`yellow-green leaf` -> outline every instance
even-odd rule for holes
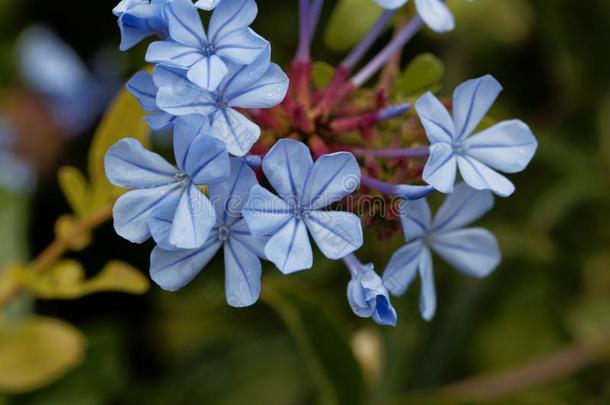
[[[93,142],[90,150],[89,161],[89,174],[92,185],[97,189],[101,189],[110,194],[112,187],[106,179],[104,168],[104,157],[108,149],[115,143],[121,139],[128,137],[139,139],[147,147],[149,143],[149,137],[150,131],[143,117],[142,111],[136,99],[124,89],[117,97],[106,113],[94,136]]]
[[[332,14],[324,35],[324,40],[327,46],[332,49],[338,51],[344,51],[356,45],[361,38],[368,33],[384,10],[370,0],[340,0],[336,6]]]
[[[7,393],[24,393],[47,385],[58,379],[78,365],[82,361],[86,343],[85,337],[74,327],[62,321],[51,318],[37,317],[18,324],[8,324],[0,325],[0,392]]]
[[[84,176],[77,168],[69,166],[60,168],[58,175],[59,183],[67,200],[74,212],[79,217],[83,217],[88,211],[90,207],[88,203],[89,187],[88,183]]]
[[[85,280],[85,272],[80,263],[72,260],[65,260],[58,263],[47,271],[26,283],[28,288],[38,297],[46,299],[75,299],[90,294],[101,292],[120,292],[132,294],[143,294],[149,289],[149,281],[138,270],[122,262],[114,261],[108,263],[100,273],[89,280]]]
[[[444,64],[435,56],[429,53],[425,53],[419,55],[410,63],[402,74],[395,82],[394,91],[400,95],[405,96],[416,96],[422,94],[427,91],[435,91],[439,85],[439,81],[443,78],[445,71]]]
[[[56,221],[55,230],[57,237],[67,243],[71,250],[75,251],[79,251],[87,247],[92,241],[92,236],[91,232],[85,233],[74,232],[75,227],[78,226],[77,220],[73,217],[66,215],[61,217]]]
[[[315,61],[312,67],[312,78],[314,85],[318,88],[324,88],[328,86],[331,81],[335,71],[334,67],[329,64],[325,62],[319,61]]]

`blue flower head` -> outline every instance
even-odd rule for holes
[[[433,30],[437,32],[445,32],[453,30],[455,27],[455,23],[453,15],[443,0],[415,0],[415,4],[418,14],[425,23]],[[408,0],[373,0],[385,9],[396,9],[406,4]]]
[[[277,142],[263,160],[262,167],[264,174],[277,193],[278,197],[259,185],[253,187],[243,211],[244,217],[253,235],[257,237],[271,236],[265,247],[265,256],[285,274],[312,268],[313,254],[308,235],[308,230],[323,254],[330,259],[340,259],[359,248],[363,242],[363,233],[360,219],[353,213],[337,211],[324,211],[323,208],[342,199],[357,189],[360,183],[360,168],[352,153],[342,152],[322,156],[314,164],[310,151],[303,143],[285,139]]]
[[[256,176],[244,159],[234,157],[231,161],[231,174],[228,180],[209,186],[209,196],[216,214],[216,222],[206,241],[200,248],[192,250],[164,250],[160,245],[154,249],[151,256],[151,278],[165,290],[176,291],[192,281],[201,270],[205,267],[222,247],[224,251],[226,299],[230,306],[243,307],[251,305],[257,301],[260,294],[261,263],[260,258],[264,256],[265,238],[255,238],[251,235],[245,222],[242,218],[241,211],[253,186],[257,184]],[[159,220],[167,226],[171,223],[173,213],[169,210],[160,213]],[[203,221],[203,217],[197,217],[196,220]]]
[[[113,13],[117,16],[122,38],[120,48],[123,52],[136,45],[144,39],[150,36],[156,35],[164,39],[168,34],[168,22],[164,10],[165,5],[170,0],[123,0],[114,8]]]
[[[381,279],[374,270],[373,264],[361,264],[355,256],[351,255],[344,259],[350,270],[352,278],[348,285],[347,293],[348,301],[354,313],[358,316],[364,318],[372,318],[378,325],[395,326],[397,321],[397,314],[390,301],[389,294]]]
[[[204,29],[198,12],[190,0],[170,0],[165,8],[169,29],[169,39],[152,43],[149,48],[146,57],[146,61],[185,69],[189,80],[207,90],[214,91],[228,72],[228,62],[244,65],[252,63],[269,43],[249,28],[258,12],[255,0],[228,0],[221,3],[213,12],[207,34]]]
[[[160,87],[155,104],[162,110],[176,116],[190,115],[191,131],[197,131],[201,126],[201,120],[211,120],[213,135],[222,140],[231,154],[239,156],[245,155],[259,138],[262,130],[234,108],[270,108],[280,103],[287,93],[289,82],[288,78],[278,65],[270,63],[270,47],[266,46],[264,50],[254,62],[248,65],[240,65],[227,61],[228,73],[215,91],[211,92],[199,88],[183,78],[176,78],[172,80],[161,80],[161,76],[168,76],[162,68],[157,67],[154,73],[155,81]]]
[[[489,231],[479,228],[465,228],[465,226],[478,219],[492,209],[494,201],[492,192],[475,190],[462,183],[455,187],[455,191],[447,197],[434,219],[432,220],[429,206],[425,200],[410,201],[401,206],[401,219],[405,236],[408,243],[393,255],[383,275],[384,284],[393,295],[401,295],[407,290],[418,273],[421,280],[420,310],[425,320],[431,320],[436,312],[436,297],[431,250],[435,252],[456,269],[467,275],[475,277],[484,277],[490,274],[499,264],[501,257],[496,239]]]
[[[199,185],[211,185],[225,180],[229,173],[229,158],[221,142],[209,136],[200,135],[195,137],[191,134],[177,129],[174,134],[174,150],[177,166],[173,166],[160,156],[145,149],[140,142],[132,138],[123,139],[110,148],[105,157],[106,176],[114,185],[131,190],[117,200],[113,211],[115,230],[121,236],[135,243],[142,243],[152,236],[159,245],[167,249],[179,248],[192,249],[200,247],[207,239],[217,219],[214,208],[207,197],[198,189]],[[171,212],[171,221],[167,221],[167,212]]]
[[[528,126],[520,120],[504,121],[471,136],[494,102],[501,90],[500,84],[491,76],[486,76],[465,82],[456,89],[453,96],[453,117],[436,97],[429,92],[417,101],[416,109],[430,142],[430,156],[423,173],[423,179],[437,190],[446,193],[452,193],[458,168],[465,182],[473,188],[480,190],[488,189],[500,196],[508,196],[514,192],[515,187],[509,180],[497,172],[514,173],[524,170],[533,157],[537,148],[537,141]]]

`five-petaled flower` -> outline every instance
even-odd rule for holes
[[[231,62],[243,65],[252,63],[269,43],[249,28],[258,13],[257,6],[254,0],[232,0],[223,2],[213,11],[207,35],[197,10],[190,0],[172,0],[164,7],[169,29],[169,39],[154,42],[149,46],[146,57],[147,62],[162,64],[187,70],[188,79],[203,88],[213,92],[228,72],[227,63]]]
[[[437,32],[445,32],[453,30],[455,27],[455,23],[453,15],[443,0],[414,0],[418,15],[431,29]],[[408,0],[373,0],[378,4],[384,8],[389,9],[396,9],[406,4]]]
[[[247,199],[251,188],[257,184],[256,176],[243,158],[233,158],[231,162],[231,175],[228,180],[209,186],[209,196],[216,213],[216,223],[205,242],[200,248],[192,250],[165,250],[157,245],[151,255],[151,278],[165,290],[176,291],[191,282],[196,276],[212,259],[223,246],[224,248],[225,287],[227,303],[235,307],[244,307],[254,304],[260,295],[261,263],[260,258],[264,257],[265,238],[254,238],[250,233],[246,223],[242,218],[241,210]],[[164,211],[159,214],[168,227],[172,220],[172,211]],[[203,220],[200,216],[196,220]]]
[[[297,141],[284,139],[277,142],[263,160],[262,167],[264,174],[279,196],[278,197],[259,185],[253,187],[249,199],[244,208],[243,213],[252,234],[257,237],[271,236],[265,247],[265,256],[285,274],[312,268],[313,254],[308,235],[308,230],[323,254],[330,259],[340,259],[359,248],[363,242],[363,232],[359,217],[352,213],[337,211],[322,211],[323,208],[342,199],[356,190],[360,183],[360,168],[354,156],[346,151],[322,156],[314,163],[308,147]]]
[[[371,318],[378,324],[388,326],[395,326],[397,321],[397,314],[390,301],[389,293],[378,274],[374,270],[374,264],[363,264],[353,255],[348,255],[344,260],[350,271],[352,278],[348,285],[347,294],[349,304],[355,314],[360,317],[365,318]]]
[[[191,130],[196,131],[204,125],[202,121],[211,121],[213,135],[224,142],[229,152],[234,155],[242,156],[249,152],[252,146],[260,137],[261,129],[234,108],[270,108],[280,103],[287,94],[289,79],[279,66],[270,62],[270,49],[268,45],[255,61],[248,65],[239,65],[228,62],[228,73],[215,91],[211,92],[201,89],[183,78],[176,77],[172,82],[156,78],[167,75],[163,68],[157,67],[154,73],[155,81],[160,86],[157,96],[156,104],[161,110],[176,116],[190,115]]]
[[[145,149],[140,142],[132,138],[123,139],[110,148],[105,157],[106,176],[114,185],[131,190],[117,200],[113,212],[115,230],[121,236],[135,243],[142,243],[152,236],[159,245],[168,249],[178,248],[191,249],[200,247],[207,239],[211,230],[216,223],[216,216],[213,206],[205,195],[199,190],[198,186],[214,184],[225,180],[229,174],[230,161],[223,144],[213,137],[201,135],[194,137],[191,133],[177,129],[174,135],[174,150],[177,166],[173,166],[160,156]],[[167,216],[168,209],[172,214],[168,227]]]
[[[466,275],[480,278],[489,275],[499,264],[501,257],[496,239],[489,231],[479,228],[463,228],[492,209],[494,202],[493,194],[488,191],[477,191],[462,183],[455,187],[455,191],[447,197],[432,221],[429,204],[424,200],[404,202],[401,207],[401,217],[405,238],[409,242],[393,255],[383,275],[384,284],[393,295],[402,295],[412,283],[418,272],[421,280],[420,310],[424,319],[431,320],[436,312],[436,295],[432,261],[430,248],[455,268]]]
[[[114,8],[113,13],[118,17],[118,21],[122,37],[120,48],[123,51],[128,50],[149,36],[154,35],[164,38],[168,35],[168,22],[164,10],[165,5],[170,0],[123,0]]]
[[[482,131],[474,136],[470,136],[491,107],[501,90],[501,86],[492,76],[488,75],[462,83],[455,91],[453,97],[453,119],[441,102],[429,92],[416,102],[416,109],[430,142],[430,156],[423,173],[423,179],[436,189],[444,193],[452,193],[458,168],[465,182],[477,190],[489,189],[500,196],[508,196],[514,192],[515,187],[508,179],[497,172],[514,173],[524,170],[533,157],[537,148],[537,141],[528,126],[520,120],[504,121]]]

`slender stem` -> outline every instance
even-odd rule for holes
[[[432,186],[422,186],[402,184],[392,184],[363,174],[361,177],[361,185],[370,189],[375,190],[388,196],[400,198],[406,200],[417,200],[425,197],[433,191]]]
[[[392,56],[408,43],[422,27],[423,23],[419,16],[416,16],[403,28],[400,31],[380,53],[375,57],[351,79],[351,82],[354,87],[360,87],[365,83],[383,67]]]
[[[324,0],[300,0],[300,4],[299,8],[300,12],[299,37],[299,45],[296,57],[296,60],[303,62],[307,62],[311,60],[311,43],[316,32]]]
[[[349,254],[342,259],[350,272],[350,273],[352,277],[353,278],[357,277],[359,273],[360,273],[362,268],[362,264],[357,257],[353,254]]]
[[[361,157],[370,156],[382,158],[404,158],[425,157],[429,155],[429,146],[422,146],[424,147],[412,148],[396,149],[374,150],[359,148],[353,149],[352,152],[355,156]]]
[[[341,66],[349,70],[353,69],[354,66],[358,64],[379,38],[384,31],[386,27],[396,13],[396,10],[385,10],[368,33],[362,40],[341,63]]]
[[[435,397],[440,396],[453,399],[484,400],[496,399],[520,392],[530,387],[571,375],[583,369],[592,365],[599,360],[599,355],[590,347],[578,343],[574,343],[564,347],[555,353],[535,360],[516,368],[471,378],[442,387],[432,392]]]

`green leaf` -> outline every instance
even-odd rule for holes
[[[435,91],[440,87],[439,83],[442,79],[445,73],[445,68],[443,62],[433,55],[429,53],[425,53],[417,56],[407,67],[402,74],[397,79],[395,83],[394,90],[397,94],[404,96],[415,96],[420,95],[428,91]]]
[[[83,174],[76,168],[69,166],[60,168],[58,176],[60,186],[69,204],[78,217],[84,217],[90,207],[89,202],[89,186],[87,181]]]
[[[142,111],[135,97],[124,89],[117,97],[106,113],[94,136],[89,155],[89,174],[91,183],[94,189],[94,195],[92,199],[95,208],[99,208],[98,204],[107,204],[107,199],[112,193],[113,188],[106,178],[104,167],[104,158],[107,151],[111,146],[121,139],[128,137],[136,138],[146,146],[149,145],[150,130],[143,117]]]
[[[285,323],[301,349],[305,360],[319,388],[322,402],[326,404],[335,404],[356,405],[364,402],[365,396],[365,391],[362,372],[350,347],[346,333],[339,326],[341,322],[331,317],[317,300],[312,299],[284,286],[278,286],[269,289],[263,298],[279,315]]]
[[[382,8],[378,6],[371,0],[339,0],[331,16],[324,35],[325,44],[330,48],[337,51],[345,51],[357,44],[369,31],[383,12]]]
[[[0,392],[7,393],[21,393],[31,391],[50,384],[78,365],[82,361],[86,343],[84,336],[72,326],[62,321],[53,318],[35,317],[21,323],[13,325],[0,325]]]
[[[85,280],[85,274],[81,264],[72,260],[66,260],[59,262],[41,275],[28,280],[29,273],[23,273],[26,286],[38,297],[46,299],[75,299],[87,295],[100,292],[120,292],[132,294],[142,294],[148,291],[150,284],[147,278],[142,275],[138,270],[122,262],[116,261],[109,262],[100,273],[89,280]]]
[[[0,268],[9,265],[21,262],[27,257],[27,227],[28,211],[29,205],[26,197],[11,193],[0,188],[0,222],[2,226],[0,229]]]
[[[334,74],[335,70],[333,66],[325,62],[319,61],[313,62],[312,71],[312,78],[314,85],[318,88],[323,88],[327,87],[330,83]]]

